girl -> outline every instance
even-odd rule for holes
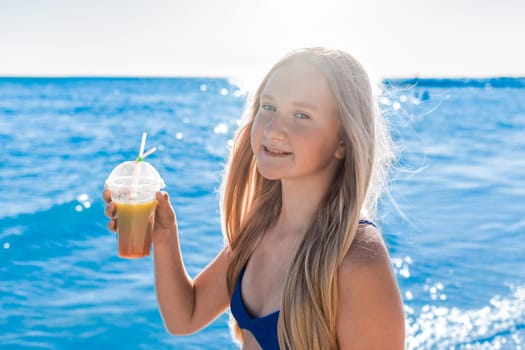
[[[189,334],[201,329],[230,307],[235,335],[245,349],[403,349],[405,332],[402,304],[386,248],[377,227],[371,221],[392,155],[387,131],[375,109],[369,80],[362,66],[348,53],[320,48],[293,51],[276,64],[265,77],[256,92],[243,124],[237,132],[226,169],[222,190],[221,207],[226,245],[214,260],[193,280],[186,273],[179,247],[176,218],[167,193],[157,192],[158,205],[153,235],[157,298],[166,327],[172,334]],[[106,214],[111,218],[115,217],[115,205],[110,202],[110,193],[106,190],[103,196],[107,202]],[[118,220],[112,218],[107,227],[116,230]]]

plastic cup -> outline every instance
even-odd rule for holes
[[[131,161],[126,161],[114,168],[105,182],[106,187],[111,191],[111,195],[112,201],[116,203],[118,223],[117,227],[118,239],[118,253],[121,258],[141,258],[149,255],[151,246],[151,233],[154,227],[155,211],[157,202],[155,198],[155,193],[165,186],[164,182],[155,168],[150,164],[144,161],[137,162]]]

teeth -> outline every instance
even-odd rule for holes
[[[267,151],[272,152],[270,153],[283,154],[287,153],[289,152],[284,152],[276,150],[266,147],[265,147]]]

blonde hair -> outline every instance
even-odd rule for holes
[[[356,233],[361,212],[366,211],[369,218],[374,218],[378,199],[384,186],[387,170],[393,156],[389,134],[377,111],[368,76],[361,64],[346,52],[321,48],[310,48],[293,51],[271,68],[256,91],[245,113],[244,123],[237,132],[225,172],[222,190],[221,210],[224,234],[230,249],[232,259],[227,272],[227,284],[231,296],[239,275],[265,231],[275,223],[281,210],[281,181],[264,179],[259,173],[250,144],[250,131],[259,107],[260,96],[269,78],[276,69],[289,62],[299,60],[309,62],[322,72],[329,82],[338,106],[341,123],[341,133],[345,146],[345,156],[337,171],[331,188],[317,210],[291,264],[283,294],[278,324],[279,347],[291,349],[315,349],[319,350],[336,349],[337,277],[338,267],[348,252]],[[241,332],[232,317],[231,322],[235,337],[241,339]]]

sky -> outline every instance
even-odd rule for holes
[[[324,0],[320,1],[298,0],[9,0],[0,0],[0,76],[214,76],[237,77],[262,75],[277,60],[292,49],[311,46],[326,46],[346,50],[362,62],[373,77],[460,77],[525,76],[525,0]]]

